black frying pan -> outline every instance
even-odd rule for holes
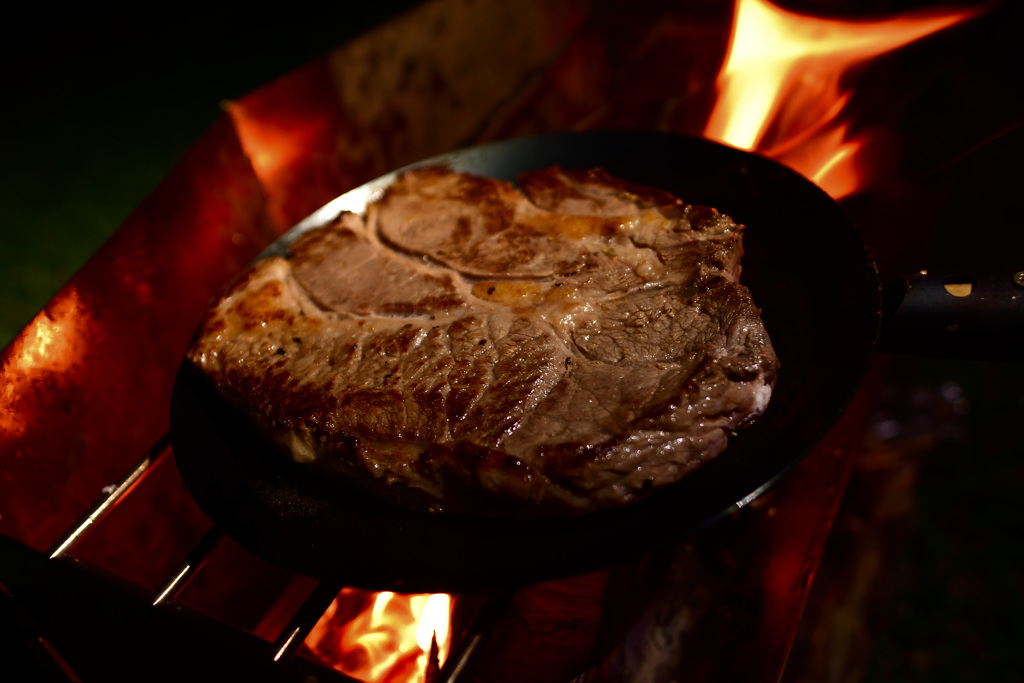
[[[862,379],[878,335],[881,306],[878,276],[858,234],[837,204],[815,185],[777,162],[704,140],[649,132],[593,132],[553,135],[501,142],[459,151],[421,163],[447,163],[456,169],[513,181],[519,172],[558,163],[566,168],[603,167],[617,177],[667,190],[688,202],[716,207],[746,226],[742,281],[750,287],[782,364],[770,408],[753,427],[737,435],[723,454],[681,481],[630,507],[569,518],[522,521],[410,513],[344,490],[323,481],[271,452],[221,403],[211,386],[185,362],[173,395],[171,423],[174,454],[183,479],[200,507],[236,541],[274,562],[312,576],[332,578],[354,586],[417,592],[459,591],[575,573],[616,561],[683,537],[760,494],[812,449],[840,414]],[[345,195],[295,228],[300,231],[326,223],[341,207],[358,210],[391,175]],[[295,237],[294,230],[269,249],[278,253]]]

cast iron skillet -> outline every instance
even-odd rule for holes
[[[173,450],[182,478],[204,512],[231,537],[258,554],[301,573],[362,587],[417,592],[455,592],[571,574],[612,563],[679,539],[756,497],[812,449],[839,415],[861,381],[879,331],[880,291],[877,273],[858,234],[835,201],[794,171],[759,156],[699,139],[648,132],[593,132],[525,138],[475,147],[421,162],[450,164],[453,168],[512,181],[519,172],[558,163],[567,168],[604,167],[612,174],[637,183],[665,189],[691,203],[716,207],[746,226],[742,281],[750,287],[782,364],[770,408],[753,427],[737,435],[723,454],[681,481],[630,507],[571,518],[521,521],[412,513],[391,507],[325,482],[270,452],[218,398],[211,386],[186,361],[180,372],[173,396],[171,419]],[[265,252],[281,253],[298,232],[325,223],[343,207],[358,210],[392,175],[346,194],[309,218]]]

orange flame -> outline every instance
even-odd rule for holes
[[[846,110],[851,91],[844,88],[844,81],[854,68],[882,54],[978,14],[980,9],[915,12],[880,21],[845,21],[807,16],[783,10],[763,0],[738,0],[727,59],[718,78],[719,96],[704,132],[706,136],[741,148],[760,151],[787,164],[812,179],[836,199],[861,189],[867,180],[861,170],[860,157],[866,143],[865,137],[850,139]]]
[[[446,658],[450,643],[451,597],[445,594],[421,595],[404,595],[388,592],[372,593],[350,588],[344,588],[307,637],[305,643],[320,659],[347,675],[368,683],[424,683],[433,651],[436,658],[435,665],[440,666]]]

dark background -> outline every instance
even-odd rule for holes
[[[222,100],[237,98],[317,57],[416,3],[409,0],[377,0],[366,3],[330,3],[314,7],[287,3],[272,11],[250,7],[201,9],[175,5],[153,11],[77,7],[53,12],[26,6],[18,19],[7,20],[0,51],[5,66],[0,120],[0,348],[7,343],[147,195],[218,116]]]
[[[133,210],[220,113],[219,102],[243,95],[416,3],[382,0],[365,5],[279,6],[276,10],[164,8],[155,19],[151,10],[65,9],[58,16],[34,7],[7,25],[0,51],[5,66],[0,121],[0,346],[4,346]],[[1018,495],[1024,485],[1024,443],[1017,426],[1024,414],[1024,365],[982,362],[897,359],[889,389],[904,404],[893,413],[905,424],[941,432],[940,443],[922,461],[906,537],[891,568],[885,608],[876,615],[874,644],[865,667],[868,681],[1012,681],[1024,670],[1018,646],[1024,639],[1024,511]],[[851,212],[870,218],[889,210],[891,223],[929,221],[932,246],[920,252],[920,265],[934,270],[1024,267],[1020,202],[1024,185],[1023,79],[1014,61],[1020,54],[1021,11],[1004,2],[981,30],[968,31],[936,58],[936,82],[912,84],[922,90],[905,118],[918,130],[905,174],[914,180],[882,191],[880,204],[851,203]],[[914,395],[933,395],[950,385],[962,391],[965,412],[913,411]],[[875,3],[897,9],[934,3]],[[817,2],[821,8],[844,3]]]

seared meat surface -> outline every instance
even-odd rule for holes
[[[600,170],[568,171],[556,167],[525,173],[518,186],[438,168],[419,169],[401,176],[363,216],[346,212],[331,225],[298,238],[287,258],[271,257],[252,266],[210,311],[189,354],[229,402],[248,416],[252,424],[296,461],[311,463],[400,504],[420,509],[525,513],[572,513],[625,504],[682,477],[726,447],[728,437],[765,411],[779,364],[748,290],[739,283],[743,228],[713,209],[688,205],[664,192],[630,185]]]

